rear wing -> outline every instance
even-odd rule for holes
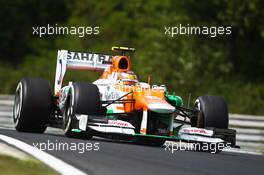
[[[65,50],[58,50],[57,57],[56,73],[55,78],[55,87],[54,91],[55,95],[58,95],[62,85],[63,79],[67,69],[85,70],[102,71],[106,68],[111,64],[112,64],[112,55],[98,54],[94,53],[82,52],[76,52]]]

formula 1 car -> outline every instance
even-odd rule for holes
[[[66,136],[71,137],[81,136],[87,139],[97,136],[129,140],[137,143],[158,146],[162,146],[166,140],[191,142],[198,143],[228,143],[231,147],[235,146],[236,138],[236,131],[228,128],[229,119],[228,112],[228,108],[223,98],[218,96],[211,96],[207,95],[198,97],[191,109],[184,107],[182,98],[173,94],[169,94],[165,85],[151,85],[151,81],[145,82],[140,82],[135,74],[131,70],[131,61],[130,57],[127,53],[136,51],[134,48],[120,47],[113,47],[112,49],[117,55],[110,55],[62,50],[58,50],[54,95],[53,95],[48,81],[35,78],[24,78],[18,84],[15,95],[14,110],[14,115],[13,115],[16,131],[27,132],[43,133],[48,126],[62,128]],[[101,77],[92,83],[82,82],[70,82],[63,87],[63,80],[67,69],[90,70],[101,72]]]

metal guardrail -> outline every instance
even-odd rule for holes
[[[229,127],[235,129],[237,132],[237,138],[236,136],[237,143],[240,147],[247,150],[251,150],[260,152],[264,152],[264,116],[243,115],[239,114],[231,114],[230,113],[229,118],[230,116]]]
[[[243,115],[239,114],[230,114],[229,117],[230,118],[229,123],[229,127],[236,130],[237,131],[237,135],[236,137],[237,141],[237,145],[238,145],[243,149],[247,150],[252,151],[264,152],[264,116]],[[0,95],[0,110],[4,107],[8,107],[9,109],[10,110],[13,104],[14,96],[12,95]],[[11,115],[12,111],[10,111],[10,113]],[[0,113],[1,115],[1,110]]]
[[[13,104],[14,96],[12,95],[0,95],[0,106],[12,106]]]

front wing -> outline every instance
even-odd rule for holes
[[[188,125],[179,125],[175,127],[174,126],[173,135],[169,136],[158,135],[140,134],[135,132],[135,127],[128,122],[121,120],[113,120],[107,119],[103,117],[83,115],[77,115],[75,116],[73,132],[83,132],[92,133],[96,135],[118,135],[127,136],[127,138],[138,137],[144,137],[160,139],[172,141],[181,141],[193,143],[230,143],[231,148],[236,146],[236,131],[231,129],[207,128],[201,128],[191,127]]]

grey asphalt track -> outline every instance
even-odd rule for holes
[[[258,155],[243,154],[239,153],[223,152],[219,154],[212,154],[203,152],[187,151],[175,151],[173,154],[164,148],[152,147],[132,144],[123,142],[113,141],[97,138],[90,140],[73,139],[65,137],[61,131],[56,129],[50,129],[44,134],[21,133],[14,130],[12,126],[12,120],[11,116],[0,115],[0,133],[20,140],[32,145],[38,143],[52,143],[57,144],[61,143],[70,145],[73,144],[81,146],[85,144],[99,144],[99,151],[92,150],[90,151],[87,150],[83,153],[78,153],[78,151],[46,150],[47,152],[80,169],[90,174],[99,175],[105,174],[110,175],[133,175],[137,174],[166,175],[178,174],[183,175],[202,175],[206,174],[211,175],[218,175],[236,174],[240,175],[247,174],[264,174],[264,156]],[[4,108],[0,108],[1,111]]]

